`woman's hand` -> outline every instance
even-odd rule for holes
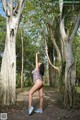
[[[37,52],[36,55],[37,53],[37,55],[41,53]]]

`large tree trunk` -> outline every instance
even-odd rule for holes
[[[65,57],[62,59],[64,59],[66,63],[65,68],[65,77],[64,81],[65,85],[64,98],[64,104],[67,106],[73,106],[74,102],[75,94],[75,85],[76,73],[76,69],[73,55],[72,48],[72,43],[75,35],[76,35],[78,28],[80,24],[80,14],[78,15],[75,25],[71,34],[71,35],[66,34],[69,32],[66,33],[64,23],[64,11],[63,13],[64,9],[63,10],[64,5],[63,0],[59,0],[60,12],[60,30],[61,36],[63,43],[63,48],[65,53]]]
[[[21,0],[15,3],[17,4],[19,4],[15,6],[15,10],[13,6],[13,2],[12,0],[6,1],[7,0],[2,0],[3,5],[5,13],[6,13],[6,39],[5,48],[2,60],[1,71],[1,82],[2,86],[1,89],[2,95],[1,93],[2,99],[1,98],[2,104],[8,105],[13,104],[14,104],[16,99],[16,50],[15,46],[16,40],[16,35],[18,27],[19,24],[22,11],[23,0]]]
[[[76,73],[75,64],[72,51],[72,47],[71,42],[68,42],[67,40],[66,45],[65,52],[66,56],[66,60],[65,75],[65,87],[64,102],[65,105],[73,106],[74,102],[75,94],[75,85]]]
[[[14,104],[15,100],[15,94],[16,96],[15,92],[16,88],[15,90],[16,86],[16,50],[15,46],[16,34],[16,28],[17,30],[16,25],[14,29],[11,29],[10,24],[14,24],[13,22],[15,21],[9,22],[7,20],[7,32],[6,39],[5,48],[2,61],[1,72],[2,81],[3,89],[3,99],[2,97],[3,104],[5,104],[9,105],[10,103],[13,104]]]

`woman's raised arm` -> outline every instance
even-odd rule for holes
[[[39,67],[39,52],[37,52],[36,55],[36,69],[40,68]]]

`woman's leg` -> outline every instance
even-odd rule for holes
[[[38,90],[39,94],[40,105],[39,106],[40,109],[43,109],[43,87]]]
[[[38,81],[37,79],[33,87],[30,89],[29,94],[29,107],[33,106],[32,105],[32,96],[34,92],[35,92],[43,86],[43,85],[42,81],[38,79]]]

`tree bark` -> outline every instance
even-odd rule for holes
[[[2,89],[1,88],[2,96],[2,104],[8,105],[13,104],[15,103],[16,97],[16,45],[15,47],[16,43],[16,37],[18,26],[19,24],[22,11],[23,0],[22,0],[18,2],[19,6],[18,4],[17,14],[14,10],[13,7],[12,0],[9,0],[8,2],[5,0],[2,1],[4,9],[4,10],[6,14],[6,39],[4,52],[2,60],[1,71],[1,77],[2,81],[1,79]]]
[[[54,81],[53,75],[54,75],[53,71],[53,67],[49,64],[49,84],[51,87],[52,85],[53,87]],[[53,64],[53,46],[51,41],[49,41],[48,46],[48,54],[51,61]]]
[[[80,23],[80,14],[78,15],[77,20],[74,27],[73,31],[70,37],[69,36],[65,31],[64,21],[63,6],[64,8],[63,0],[59,0],[60,10],[60,31],[63,43],[63,47],[65,55],[64,59],[66,64],[65,65],[65,76],[64,81],[65,85],[64,98],[64,104],[67,106],[72,106],[74,105],[75,91],[75,86],[76,74],[76,70],[73,54],[72,47],[72,43],[74,36],[75,36]]]
[[[75,93],[75,87],[76,73],[76,69],[73,55],[71,42],[67,42],[66,45],[65,51],[66,55],[66,60],[65,75],[65,88],[64,99],[64,103],[67,107],[67,105],[72,106],[74,105]]]
[[[10,29],[8,21],[7,22],[7,32],[6,39],[5,48],[2,61],[1,69],[2,83],[4,89],[2,90],[4,90],[3,93],[3,104],[8,105],[11,103],[14,104],[15,102],[15,96],[16,94],[15,95],[16,90],[15,92],[16,88],[15,90],[16,86],[16,53],[15,44],[16,34],[16,30],[13,29],[13,30]],[[13,25],[13,22],[12,23]]]
[[[21,75],[21,91],[23,88],[23,61],[24,63],[23,58],[23,41],[22,30],[21,31],[21,37],[22,49],[22,62]]]

